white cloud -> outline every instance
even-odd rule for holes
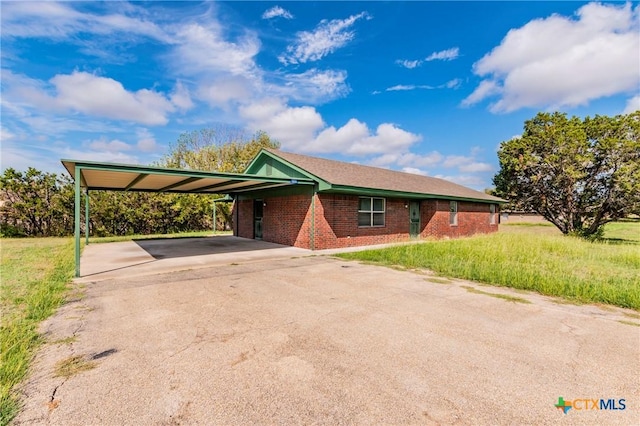
[[[336,70],[320,70],[313,68],[302,73],[294,74],[296,73],[287,74],[282,77],[284,84],[275,88],[270,89],[277,95],[308,103],[316,103],[330,100],[344,96],[348,94],[350,90],[346,83],[347,75],[346,71]]]
[[[486,183],[484,178],[480,176],[474,175],[446,175],[438,174],[433,177],[442,179],[462,185],[474,188],[480,190],[484,187]]]
[[[354,38],[355,32],[350,29],[357,20],[364,18],[371,19],[365,11],[345,19],[322,20],[313,31],[304,31],[296,33],[296,42],[288,46],[285,53],[278,57],[279,61],[285,65],[304,63],[311,61],[316,61],[344,46]]]
[[[55,39],[71,39],[72,35],[82,32],[104,35],[118,33],[123,33],[144,36],[164,42],[172,42],[171,37],[161,28],[154,23],[138,17],[130,17],[123,14],[113,14],[97,15],[81,12],[70,7],[66,3],[54,2],[3,2],[1,19],[3,36],[23,38],[30,37],[43,37]],[[128,11],[134,14],[142,14],[137,7],[130,5]]]
[[[625,108],[623,112],[623,114],[629,114],[636,111],[640,110],[640,95],[636,95],[628,100]]]
[[[14,139],[16,135],[3,126],[0,126],[0,142],[7,142]]]
[[[397,64],[409,69],[413,69],[420,66],[423,62],[420,60],[396,60],[396,64]]]
[[[270,19],[278,17],[281,17],[287,19],[292,19],[293,15],[288,11],[277,5],[265,11],[262,16],[262,19]]]
[[[152,125],[165,124],[168,120],[167,115],[175,109],[174,105],[162,94],[153,90],[143,89],[133,92],[128,91],[116,80],[84,72],[75,71],[71,74],[59,74],[50,79],[49,83],[15,74],[3,69],[3,106],[11,105],[11,112],[25,122],[29,119],[37,119],[39,116],[32,116],[30,110],[43,111],[50,111],[56,114],[55,120],[71,122],[73,119],[61,117],[61,111],[71,111],[97,117],[115,119]]]
[[[279,99],[264,99],[239,108],[240,115],[248,122],[252,130],[264,130],[273,138],[281,142],[283,146],[298,147],[313,139],[316,132],[325,126],[321,116],[313,107],[308,106],[298,107],[290,107],[286,105]]]
[[[409,91],[419,89],[424,89],[428,90],[431,89],[435,89],[435,87],[427,85],[396,85],[385,89],[385,91]]]
[[[128,151],[132,150],[132,146],[124,142],[117,139],[110,140],[110,142],[107,138],[103,137],[92,141],[88,141],[87,146],[88,144],[89,148],[95,151],[102,151],[111,153],[115,153],[123,151]]]
[[[180,110],[185,111],[191,109],[194,105],[191,99],[190,94],[188,89],[182,82],[178,80],[170,97],[171,102],[179,108]]]
[[[410,167],[405,167],[401,170],[406,173],[415,174],[425,176],[429,175],[428,174],[428,173],[422,170],[416,168]]]
[[[462,172],[490,172],[494,170],[494,167],[490,164],[482,162],[472,162],[472,163],[461,165],[458,169]]]
[[[61,108],[101,117],[136,122],[151,125],[166,124],[168,120],[167,114],[175,109],[172,103],[162,94],[153,90],[141,89],[135,92],[129,92],[118,81],[88,73],[76,71],[69,75],[58,74],[49,81],[56,87],[56,96],[50,96],[44,93],[36,93],[36,99],[53,109]]]
[[[157,143],[154,136],[148,129],[144,128],[138,128],[136,131],[136,135],[138,139],[136,146],[139,151],[146,152],[153,152],[157,150]]]
[[[217,22],[209,22],[205,25],[195,22],[179,27],[176,33],[176,37],[179,43],[170,57],[170,61],[177,72],[189,75],[210,74],[216,72],[220,72],[243,76],[247,78],[254,76],[259,72],[254,59],[260,49],[261,44],[255,33],[247,31],[235,42],[225,40],[222,27]]]
[[[632,9],[632,2],[623,5],[590,3],[577,10],[575,17],[553,15],[547,18],[534,20],[519,28],[510,30],[499,45],[474,64],[474,73],[484,78],[476,89],[462,104],[468,106],[496,95],[500,95],[497,101],[490,106],[492,112],[509,112],[522,108],[556,108],[586,105],[589,101],[603,97],[637,90],[640,80],[638,65],[640,61],[640,32],[639,5]]]
[[[437,86],[425,85],[406,85],[400,84],[389,87],[384,90],[388,92],[393,91],[410,91],[419,89],[423,90],[444,89],[457,89],[462,83],[460,79],[453,79],[445,83]],[[372,94],[377,94],[381,92],[379,92]]]
[[[488,97],[502,92],[502,89],[496,81],[490,80],[483,80],[473,92],[461,102],[461,106],[467,107],[473,105],[482,100]]]
[[[356,155],[366,155],[400,151],[406,151],[410,145],[420,140],[420,136],[404,130],[391,123],[383,123],[378,126],[375,131],[371,131],[365,123],[353,118],[340,128],[332,126],[327,127],[319,113],[312,107],[290,107],[281,100],[277,99],[265,99],[240,107],[240,114],[249,124],[251,130],[264,130],[272,137],[281,142],[283,149],[302,152],[325,153],[338,153]]]
[[[446,61],[450,61],[456,59],[459,55],[459,48],[457,47],[452,48],[436,52],[434,52],[424,59],[426,61],[441,60]]]

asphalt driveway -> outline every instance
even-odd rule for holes
[[[639,424],[640,330],[632,311],[603,307],[558,304],[548,298],[457,281],[446,284],[432,282],[430,275],[348,262],[326,256],[272,252],[272,256],[226,258],[213,266],[169,272],[110,275],[87,277],[77,283],[79,295],[44,324],[48,343],[38,355],[32,376],[23,389],[26,406],[15,423],[75,425],[104,424]],[[565,414],[554,406],[560,396],[569,401],[580,399],[625,399],[625,410],[571,409]],[[77,355],[94,367],[67,378],[54,377],[55,364]],[[532,303],[516,303],[468,291],[469,284],[485,292],[515,295]]]

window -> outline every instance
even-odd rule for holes
[[[385,198],[363,197],[359,197],[358,226],[363,227],[376,227],[385,225]]]
[[[490,211],[489,222],[491,225],[495,225],[496,223],[496,205],[494,204],[490,204]]]
[[[450,225],[455,226],[458,224],[457,216],[458,208],[457,201],[450,201]]]

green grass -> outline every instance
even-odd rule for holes
[[[619,242],[629,244],[640,244],[640,219],[631,220],[633,219],[628,219],[624,221],[610,223],[605,226],[604,239],[613,242]]]
[[[20,408],[20,402],[14,388],[26,377],[30,363],[38,346],[44,341],[38,333],[38,324],[51,315],[66,300],[82,298],[83,292],[80,287],[71,290],[69,285],[75,270],[74,240],[70,238],[6,238],[0,239],[1,248],[0,303],[1,320],[0,325],[0,426],[7,425],[15,416]],[[178,234],[91,238],[90,243],[125,241],[136,239],[195,237],[211,235],[211,231]],[[76,363],[65,367],[80,368],[84,366]],[[68,341],[65,339],[51,343],[62,343]]]
[[[20,404],[14,389],[26,375],[35,350],[42,341],[38,333],[38,324],[52,314],[63,303],[65,294],[74,272],[74,248],[72,238],[35,238],[31,239],[4,239],[0,240],[2,250],[0,296],[0,309],[2,313],[0,328],[0,425],[7,425],[18,412]]]
[[[575,237],[566,237],[546,226],[534,226],[510,225],[502,226],[499,233],[452,240],[431,241],[382,249],[340,254],[340,258],[372,262],[391,266],[398,265],[407,268],[424,268],[432,270],[443,276],[466,279],[483,283],[539,292],[545,295],[558,296],[577,303],[602,303],[640,310],[640,247],[633,242],[640,231],[640,222],[624,223],[624,227],[614,224],[607,225],[605,237],[612,231],[623,244],[606,241],[592,243]]]

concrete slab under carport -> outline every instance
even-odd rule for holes
[[[313,254],[310,250],[228,235],[213,235],[201,237],[144,239],[120,242],[90,244],[83,249],[81,260],[81,278],[77,278],[77,282],[90,282],[136,276],[171,272],[215,266],[227,266],[235,263],[302,256]]]

